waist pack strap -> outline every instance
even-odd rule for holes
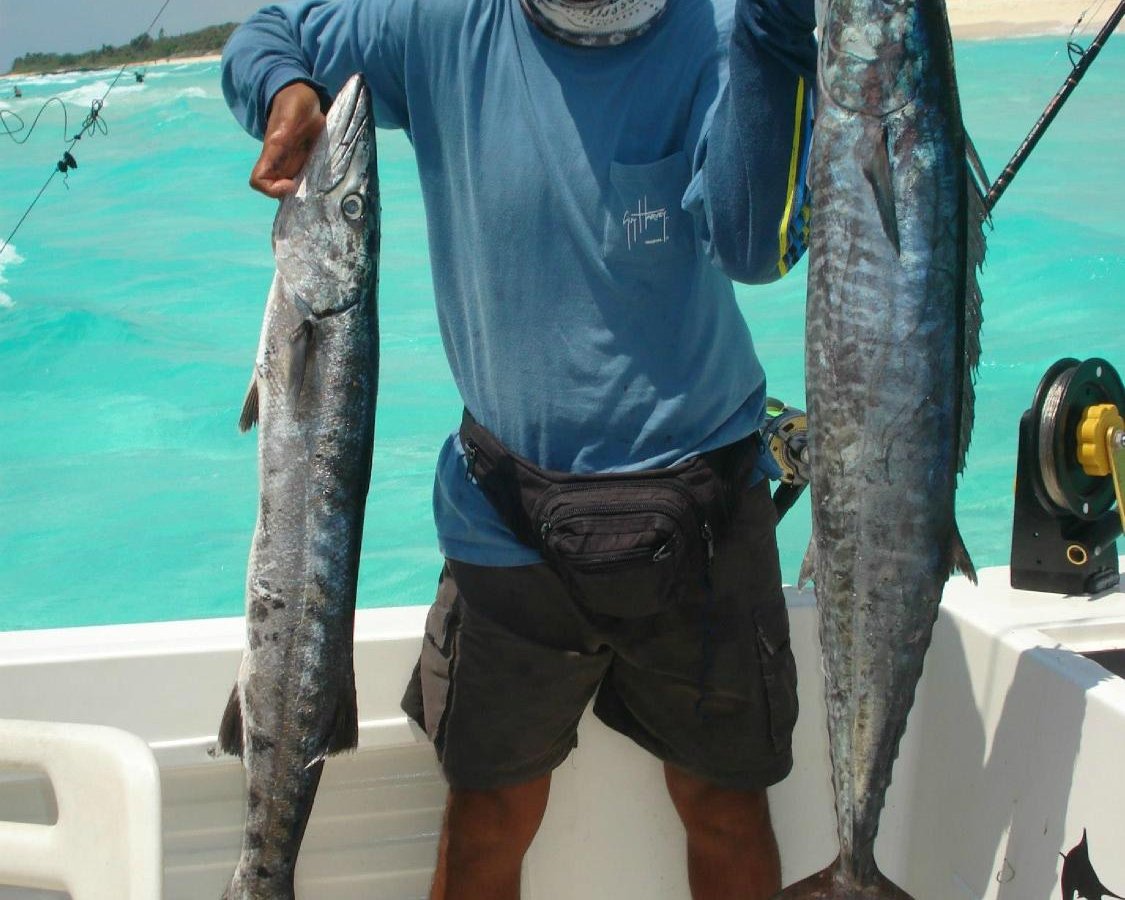
[[[671,467],[620,473],[571,473],[544,469],[508,449],[493,434],[478,423],[466,408],[459,431],[468,466],[468,476],[476,480],[505,523],[522,542],[542,551],[541,535],[530,514],[540,496],[551,487],[562,485],[606,486],[677,479],[691,492],[704,521],[708,522],[716,539],[725,532],[741,492],[755,466],[761,445],[760,433],[756,432],[732,444],[691,458]]]

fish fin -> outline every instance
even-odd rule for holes
[[[804,590],[810,582],[815,582],[816,552],[815,542],[811,538],[802,562],[797,581],[797,587]]]
[[[979,583],[977,573],[966,548],[963,540],[955,521],[953,527],[953,532],[950,550],[950,565],[949,572],[959,571],[975,584]]]
[[[987,173],[975,145],[967,131],[964,135],[966,160],[969,167],[969,172],[974,184],[975,191],[983,200],[987,196],[988,190],[992,182]]]
[[[884,128],[881,141],[877,141],[863,168],[864,175],[872,189],[874,198],[884,232],[888,240],[892,245],[897,256],[901,251],[900,236],[897,219],[897,210],[887,141],[889,136]]]
[[[243,736],[243,719],[238,685],[236,684],[232,691],[221,721],[218,737],[218,745],[221,751],[228,754],[242,757],[244,749]]]
[[[301,392],[309,357],[312,351],[314,326],[312,322],[304,319],[289,337],[290,348],[287,371],[287,395],[294,410]]]
[[[251,378],[244,401],[239,420],[239,430],[244,433],[259,423],[259,396],[256,372]]]
[[[977,275],[983,265],[986,249],[986,243],[983,226],[988,217],[985,201],[985,190],[981,184],[980,178],[987,179],[971,142],[966,135],[967,170],[966,203],[967,224],[966,229],[965,277],[962,316],[963,340],[963,363],[957,471],[963,471],[970,443],[975,413],[975,380],[981,353],[980,335],[982,324],[982,296]]]
[[[327,749],[329,754],[353,750],[358,746],[358,713],[354,673],[349,673],[343,690],[337,706],[335,722]]]
[[[354,673],[348,675],[345,685],[337,704],[336,713],[328,739],[323,748],[306,763],[305,768],[308,769],[326,760],[328,756],[342,752],[355,750],[358,744],[358,715]]]

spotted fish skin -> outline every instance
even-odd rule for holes
[[[819,93],[811,163],[812,221],[806,324],[806,376],[810,438],[813,538],[804,574],[815,583],[825,678],[829,738],[840,852],[835,864],[782,892],[784,898],[904,898],[909,896],[878,872],[873,847],[885,798],[946,580],[956,567],[975,577],[954,519],[954,493],[971,431],[973,400],[972,374],[979,355],[980,298],[975,275],[983,254],[981,193],[971,178],[954,74],[952,47],[943,0],[827,0],[820,8]]]
[[[247,643],[238,677],[220,727],[220,749],[243,758],[246,786],[245,826],[238,866],[223,897],[227,900],[283,900],[294,896],[293,878],[298,854],[326,756],[356,747],[358,731],[353,656],[354,611],[365,506],[371,473],[378,376],[377,286],[380,236],[378,181],[371,100],[365,83],[357,75],[342,88],[327,114],[326,126],[297,180],[296,191],[282,199],[272,228],[276,272],[267,302],[256,363],[240,426],[258,425],[259,511],[249,559],[246,586]]]

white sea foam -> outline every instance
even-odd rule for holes
[[[57,96],[64,102],[87,107],[95,100],[100,100],[104,98],[107,106],[111,104],[113,99],[118,98],[123,94],[139,93],[145,89],[143,84],[131,83],[125,83],[122,79],[117,83],[107,97],[112,80],[107,81],[99,80],[91,82],[61,93]]]
[[[11,266],[17,265],[23,262],[23,258],[17,252],[15,246],[8,244],[0,254],[0,286],[4,285],[7,281],[5,274],[6,270]],[[10,308],[15,305],[13,300],[7,293],[0,289],[0,308]]]
[[[57,86],[62,85],[77,84],[80,80],[80,76],[75,73],[63,73],[21,76],[20,84],[47,85]]]
[[[177,92],[176,99],[193,98],[201,98],[206,99],[211,96],[204,87],[193,86]]]

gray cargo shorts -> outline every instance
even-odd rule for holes
[[[449,785],[463,789],[490,789],[528,782],[558,767],[576,744],[577,724],[592,696],[597,717],[662,760],[716,785],[737,789],[762,789],[783,779],[792,767],[791,736],[797,715],[796,675],[775,539],[776,516],[765,479],[748,488],[728,533],[717,542],[709,578],[657,614],[627,619],[601,615],[582,606],[548,564],[496,569],[447,560],[428,619],[420,659],[402,702],[402,709],[430,735]]]

